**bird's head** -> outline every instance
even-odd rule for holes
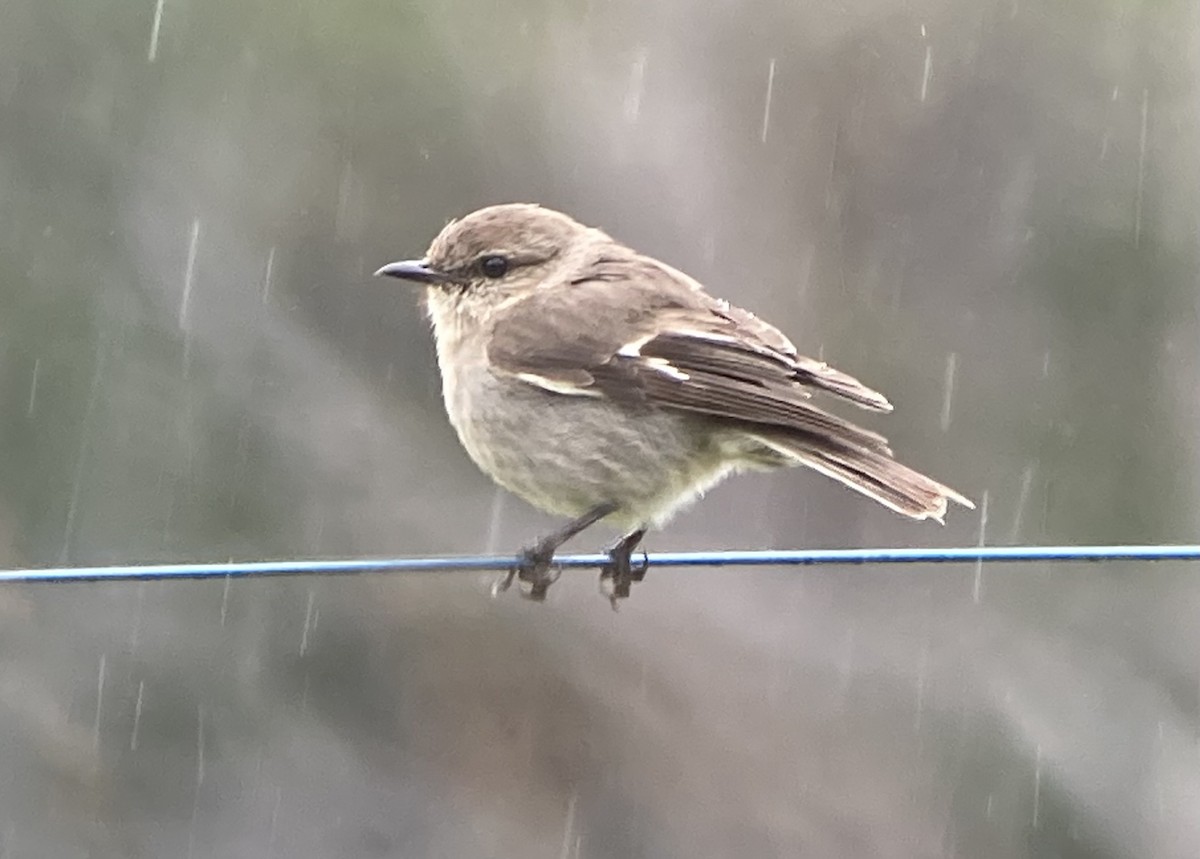
[[[552,281],[556,272],[569,269],[575,256],[607,237],[561,213],[532,204],[500,204],[480,209],[458,220],[452,221],[436,236],[422,259],[396,262],[383,266],[374,274],[402,279],[429,287],[427,294],[431,305],[446,302],[462,305],[492,306],[509,298],[533,291],[542,283]]]

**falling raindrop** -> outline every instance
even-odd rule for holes
[[[272,811],[270,821],[269,835],[266,855],[266,859],[270,859],[274,856],[277,837],[277,832],[278,820],[281,807],[282,795],[282,790],[276,787],[275,796],[275,800]]]
[[[1030,494],[1034,471],[1034,467],[1031,463],[1023,470],[1021,486],[1019,492],[1014,519],[1009,538],[1009,543],[1015,543],[1019,535],[1024,513]]]
[[[1040,788],[1042,761],[1042,749],[1040,744],[1036,745],[1035,758],[1034,785],[1032,826],[1035,830],[1039,827],[1040,807]]]
[[[1145,168],[1148,126],[1148,109],[1149,89],[1144,89],[1142,94],[1141,111],[1141,121],[1138,164],[1138,174],[1135,207],[1134,230],[1134,248],[1140,247],[1140,238],[1142,230],[1143,195],[1144,190]]]
[[[99,753],[100,741],[101,715],[106,675],[106,654],[100,654],[97,684],[97,695],[93,731],[93,755],[98,758]]]
[[[640,49],[631,68],[629,83],[624,102],[624,113],[626,120],[632,124],[636,122],[639,116],[641,103],[644,91],[644,82],[647,57],[645,49]]]
[[[191,227],[182,295],[178,315],[178,326],[180,330],[187,331],[188,329],[190,302],[194,278],[194,273],[201,226],[200,218],[194,218]]]
[[[486,554],[493,554],[498,550],[498,546],[502,514],[505,498],[504,490],[497,488],[494,492],[489,519],[485,549]]]
[[[27,407],[27,416],[30,417],[34,416],[38,386],[40,366],[40,358],[35,358],[31,380],[29,397]]]
[[[766,142],[769,126],[773,94],[773,87],[776,69],[776,59],[771,57],[769,64],[763,118],[760,138],[762,143]]]
[[[155,62],[158,51],[159,39],[163,9],[164,5],[164,0],[157,0],[154,13],[152,24],[149,47],[147,56],[150,63]]]
[[[202,705],[197,708],[198,717],[196,779],[193,800],[193,805],[189,829],[187,855],[189,859],[194,853],[197,825],[200,809],[200,795],[205,776],[204,721],[204,710]]]
[[[191,360],[191,343],[189,325],[189,314],[195,267],[201,223],[199,218],[195,218],[192,224],[182,293],[178,315],[178,327],[184,333],[183,348],[182,374],[185,379],[189,376]]]
[[[261,295],[261,302],[264,306],[269,302],[270,296],[276,251],[276,246],[272,246],[269,251],[266,266]]]
[[[980,506],[980,519],[978,543],[978,548],[983,548],[986,544],[986,533],[988,514],[989,493],[986,489],[982,494]],[[983,568],[983,561],[980,557],[976,562],[972,596],[973,602],[977,604],[981,603]]]
[[[924,103],[927,99],[928,91],[932,70],[932,57],[931,46],[927,43],[925,49],[923,73],[920,94],[920,102]],[[921,33],[922,39],[927,39],[927,33],[925,25],[921,25]]]
[[[69,560],[74,539],[78,509],[81,496],[83,478],[86,468],[89,445],[105,359],[105,354],[98,340],[93,374],[81,428],[79,448],[74,471],[71,495],[68,505],[60,563],[66,564]]]
[[[130,751],[137,751],[138,745],[140,724],[143,706],[144,696],[144,687],[145,683],[142,679],[139,683],[135,705],[130,743]]]
[[[824,207],[827,211],[832,207],[834,200],[835,192],[834,181],[837,175],[836,171],[840,144],[840,136],[841,126],[839,124],[835,126],[831,150],[824,201]]]
[[[1154,779],[1154,799],[1157,818],[1161,821],[1166,818],[1166,798],[1165,789],[1161,779]],[[1163,745],[1165,741],[1165,733],[1166,727],[1163,720],[1158,720],[1156,724],[1156,752],[1160,755],[1164,754]]]
[[[196,785],[198,789],[203,784],[205,777],[205,746],[204,739],[205,713],[202,705],[197,708],[198,723],[197,724],[197,758]]]
[[[220,613],[220,623],[221,627],[225,627],[227,618],[229,599],[232,577],[226,574],[224,581]]]
[[[578,795],[578,787],[574,786],[568,801],[564,825],[563,839],[560,851],[560,859],[570,859],[572,847],[578,840],[575,834],[576,825],[575,820]]]
[[[314,616],[313,612],[314,606],[315,591],[311,588],[308,592],[306,608],[306,612],[299,652],[301,656],[305,656],[308,647],[310,632],[313,625]]]
[[[143,624],[146,583],[140,582],[136,589],[136,601],[132,626],[130,631],[129,648],[131,652],[136,652],[140,643],[140,638]]]
[[[952,402],[956,377],[957,355],[956,351],[947,354],[944,376],[944,391],[940,422],[941,430],[946,431],[950,427]]]

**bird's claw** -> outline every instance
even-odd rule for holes
[[[632,564],[629,553],[615,550],[609,553],[609,560],[601,567],[600,580],[601,591],[605,592],[605,582],[610,583],[607,595],[614,611],[619,610],[619,600],[629,598],[632,584],[643,580],[649,565],[646,553],[642,550],[642,560],[636,565]]]
[[[526,589],[521,589],[521,594],[524,598],[537,602],[544,601],[549,587],[557,581],[561,574],[561,568],[553,566],[553,553],[545,551],[539,547],[522,550],[515,563],[508,571],[505,577],[494,586],[493,593],[508,591],[515,579],[530,586]]]

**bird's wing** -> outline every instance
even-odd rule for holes
[[[781,427],[805,433],[835,436],[845,442],[868,449],[887,451],[884,438],[816,407],[809,400],[811,390],[821,390],[876,410],[891,410],[885,397],[822,362],[800,357],[784,334],[751,314],[707,295],[694,280],[654,260],[632,255],[618,260],[598,260],[573,282],[544,287],[505,308],[497,315],[487,349],[493,370],[559,394],[608,398],[616,401],[707,414],[745,424]]]

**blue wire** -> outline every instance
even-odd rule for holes
[[[770,550],[659,553],[649,556],[650,567],[793,566],[933,563],[1153,561],[1200,561],[1200,545],[1119,545],[1115,546],[1017,546],[1003,547]],[[514,563],[512,557],[476,556],[451,557],[320,560],[290,560],[204,564],[165,564],[43,568],[0,570],[0,583],[190,579],[406,572],[505,571]],[[555,562],[565,568],[597,568],[608,558],[601,554],[577,554],[558,557]]]

